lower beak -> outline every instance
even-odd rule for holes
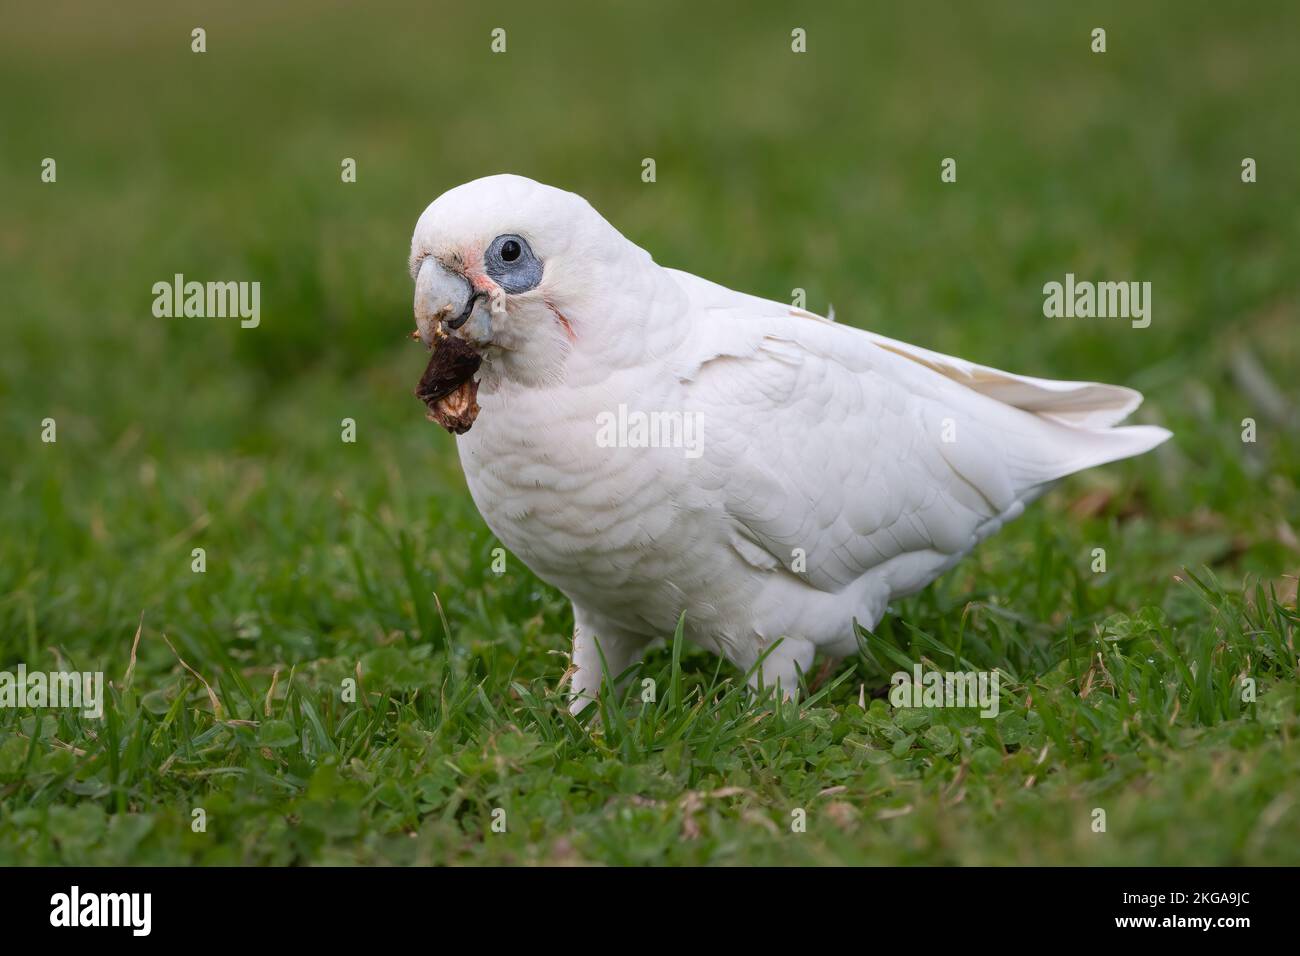
[[[431,256],[424,260],[417,274],[414,301],[414,314],[420,338],[427,347],[432,347],[440,329],[444,333],[457,335],[473,345],[484,346],[490,341],[490,317],[484,293],[474,291],[469,281],[462,275],[447,268]]]

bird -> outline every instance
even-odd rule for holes
[[[432,417],[452,431],[469,493],[489,529],[511,553],[572,602],[574,626],[565,701],[579,715],[607,685],[629,677],[651,643],[676,633],[736,665],[752,687],[792,695],[819,653],[831,663],[858,653],[855,623],[870,632],[894,602],[927,586],[1065,475],[1147,452],[1171,436],[1157,425],[1118,425],[1140,405],[1143,395],[1125,386],[1026,377],[932,351],[659,265],[576,194],[509,173],[476,179],[442,193],[417,219],[409,259],[417,336],[433,353],[420,393]]]

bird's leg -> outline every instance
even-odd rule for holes
[[[815,693],[827,680],[834,672],[841,660],[829,656],[825,656],[815,675],[807,681],[809,694]]]
[[[784,637],[777,646],[770,651],[759,666],[749,677],[750,687],[757,691],[765,687],[779,687],[783,698],[795,697],[799,691],[799,673],[808,671],[812,664],[816,648],[811,642],[800,638]]]
[[[639,636],[627,632],[575,607],[575,625],[571,659],[573,671],[571,679],[572,697],[569,710],[576,715],[597,697],[603,679],[607,673],[611,682],[634,663],[640,660],[648,642]]]

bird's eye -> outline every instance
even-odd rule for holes
[[[485,272],[506,292],[512,294],[525,292],[537,287],[541,280],[543,269],[541,261],[535,256],[527,241],[523,237],[512,234],[497,236],[488,247],[484,255]]]

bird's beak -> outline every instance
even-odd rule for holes
[[[472,345],[480,347],[489,344],[491,331],[490,314],[484,293],[475,291],[466,277],[448,268],[432,256],[425,258],[417,274],[414,299],[414,314],[420,338],[427,347],[432,347],[439,331],[456,335]]]

